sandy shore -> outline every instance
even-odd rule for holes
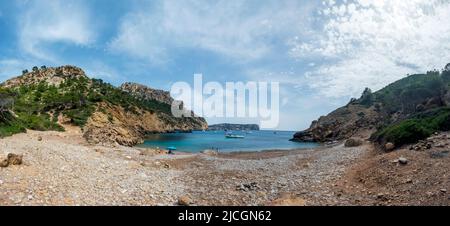
[[[421,204],[426,203],[412,197],[408,199],[401,195],[397,203],[394,196],[389,199],[380,199],[378,191],[383,189],[370,184],[371,189],[367,189],[364,184],[356,179],[362,175],[356,173],[363,162],[368,167],[367,162],[379,157],[375,155],[370,144],[352,148],[345,148],[341,145],[307,150],[275,151],[246,153],[210,154],[186,154],[168,155],[159,151],[141,148],[92,146],[85,142],[75,127],[63,133],[30,131],[0,140],[0,158],[6,157],[7,153],[23,154],[23,165],[0,168],[0,205],[176,205],[180,196],[188,196],[193,205],[356,205]],[[435,204],[449,205],[448,196],[442,191],[436,190]],[[445,189],[448,184],[448,175],[444,174],[440,185],[432,189]],[[448,159],[444,159],[444,164],[448,164]]]

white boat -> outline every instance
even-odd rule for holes
[[[226,134],[225,136],[226,138],[235,139],[241,139],[246,138],[244,136],[240,135]]]

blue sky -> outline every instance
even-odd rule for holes
[[[281,116],[279,129],[298,130],[306,128],[311,121],[346,103],[352,97],[357,97],[366,86],[376,90],[408,74],[441,68],[449,62],[450,40],[450,2],[445,0],[353,0],[338,1],[266,0],[166,1],[52,0],[18,0],[0,2],[0,81],[19,74],[23,69],[38,65],[56,66],[70,64],[80,66],[92,77],[101,78],[115,85],[128,81],[137,82],[156,88],[169,90],[171,84],[178,81],[192,81],[193,73],[202,73],[206,81],[280,81]],[[216,123],[226,120],[210,118],[207,122]],[[236,119],[229,122],[248,122],[248,119]]]

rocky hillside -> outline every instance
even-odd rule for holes
[[[235,124],[223,123],[221,124],[210,125],[208,128],[208,130],[215,131],[222,130],[220,131],[229,130],[251,130],[256,131],[260,129],[258,124]]]
[[[127,82],[127,83],[122,84],[120,87],[122,90],[127,92],[139,99],[150,100],[155,100],[166,104],[171,105],[174,100],[170,95],[168,91],[153,89],[146,86],[140,84]]]
[[[397,147],[423,139],[437,131],[450,130],[450,63],[442,72],[432,71],[422,74],[411,75],[397,81],[374,93],[367,87],[359,99],[352,99],[348,104],[313,122],[309,128],[294,135],[293,141],[331,142],[345,139],[356,136],[363,138],[369,138],[381,144],[392,143]]]
[[[83,130],[84,136],[90,143],[117,144],[131,146],[142,142],[147,133],[171,132],[176,131],[188,132],[194,130],[202,130],[207,128],[207,122],[202,118],[194,117],[176,118],[172,116],[170,102],[174,101],[167,92],[156,90],[137,84],[124,84],[120,89],[98,79],[89,79],[81,68],[70,66],[64,66],[55,68],[35,68],[30,72],[24,71],[23,75],[13,78],[1,84],[0,93],[2,108],[0,120],[0,137],[24,131],[28,129],[41,130],[64,130],[64,124],[70,124],[80,126]]]
[[[64,66],[52,68],[48,68],[43,65],[40,70],[35,66],[31,72],[24,70],[22,75],[8,80],[0,84],[0,86],[7,88],[12,88],[22,86],[27,86],[39,84],[40,82],[44,82],[50,85],[59,85],[63,82],[68,79],[74,79],[87,78],[85,72],[81,69],[77,67],[73,66]]]

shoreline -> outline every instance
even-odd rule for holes
[[[282,151],[288,151],[301,150],[314,149],[319,148],[325,146],[329,147],[334,146],[327,144],[323,143],[311,142],[298,142],[290,141],[286,138],[286,142],[297,143],[308,145],[312,145],[313,147],[302,147],[272,148],[267,148],[245,149],[243,150],[238,148],[228,149],[221,149],[218,151],[210,148],[206,148],[197,150],[188,150],[190,151],[176,150],[172,153],[180,153],[193,154],[200,153],[208,151],[209,152],[218,152],[222,154],[231,153],[250,153],[259,152]],[[165,150],[165,145],[150,145],[146,146],[145,143],[147,141],[153,141],[152,138],[146,137],[143,142],[132,147],[145,148]],[[203,131],[195,130],[189,133],[196,132],[200,132],[198,133],[207,132],[213,133],[217,132],[221,132],[225,133],[227,131],[217,130],[209,130]],[[253,132],[263,131],[268,132],[289,132],[293,134],[295,133],[295,131],[273,130],[258,130]],[[155,133],[153,134],[166,135],[171,135],[177,133]],[[236,131],[239,132],[246,132],[244,131]],[[166,146],[171,146],[170,144]],[[185,134],[187,133],[182,133]]]
[[[163,151],[153,149],[121,146],[109,147],[88,144],[81,136],[79,129],[70,127],[64,132],[48,132],[30,131],[0,140],[0,159],[9,153],[23,155],[23,165],[0,168],[0,205],[117,205],[172,206],[177,204],[180,197],[187,196],[192,200],[191,205],[207,206],[212,205],[252,206],[267,205],[372,205],[409,204],[418,205],[429,202],[448,204],[447,196],[432,196],[422,200],[423,196],[409,196],[402,191],[407,188],[391,189],[391,184],[379,185],[371,183],[366,185],[359,180],[372,181],[385,180],[386,174],[379,166],[382,157],[389,163],[401,154],[413,159],[413,157],[402,152],[383,154],[376,152],[371,144],[367,143],[359,147],[344,148],[342,144],[306,149],[280,150],[267,150],[255,152],[211,153],[181,153],[170,155]],[[433,173],[433,180],[441,181],[439,187],[433,187],[438,192],[450,182],[441,179],[448,167],[444,159],[435,159],[435,164],[442,164],[442,172],[424,171],[417,180],[428,183],[429,172]],[[395,174],[395,170],[414,175],[429,162],[423,160],[423,164],[413,165],[404,169],[394,165],[382,166],[394,172],[388,175],[389,181],[399,181],[404,176]],[[413,184],[401,184],[401,186],[418,186],[415,180]],[[425,186],[418,193],[430,188]],[[385,198],[378,198],[381,192]]]

